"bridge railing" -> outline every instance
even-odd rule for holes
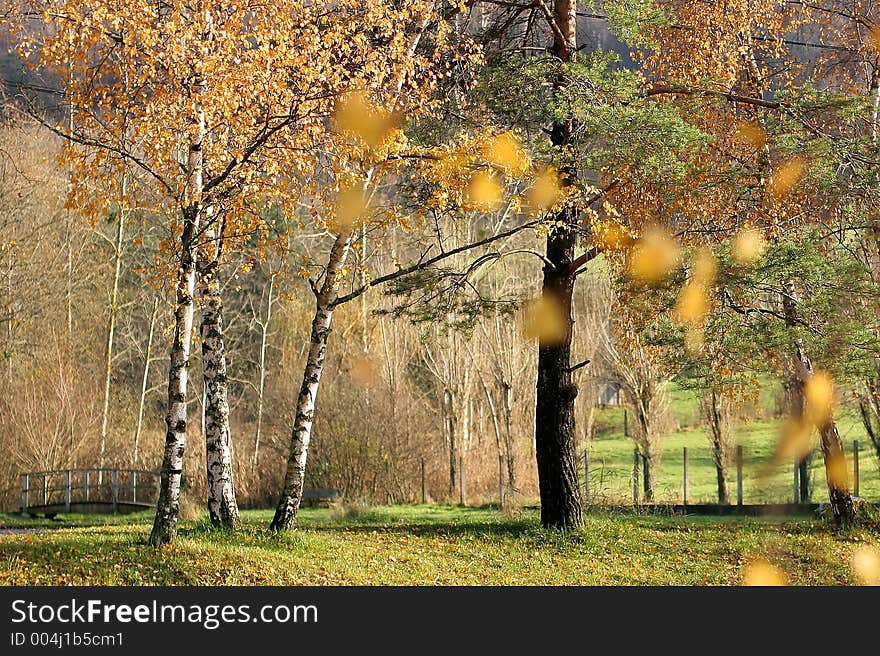
[[[90,503],[108,505],[115,511],[120,504],[150,507],[156,500],[160,472],[137,469],[99,468],[84,468],[25,473],[21,475],[22,512],[28,512],[28,508],[43,507],[63,507],[65,512],[70,512],[72,504],[86,504]]]

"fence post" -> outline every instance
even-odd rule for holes
[[[132,478],[132,502],[137,504],[137,474],[136,470],[131,472]]]
[[[736,451],[737,482],[737,506],[743,506],[743,479],[742,475],[743,461],[743,449],[742,445],[738,445]]]
[[[22,513],[25,514],[28,512],[28,498],[29,478],[29,474],[21,474],[22,486]]]
[[[48,487],[47,474],[43,473],[42,476],[42,488],[43,506],[47,505]]]
[[[639,454],[638,449],[634,449],[632,477],[633,495],[633,504],[638,506],[639,498]]]
[[[584,488],[585,496],[584,500],[586,504],[590,503],[591,490],[590,489],[590,463],[589,450],[587,447],[584,451],[583,461],[584,463]]]
[[[859,441],[854,439],[853,444],[853,493],[857,498],[859,495],[860,476],[859,465]]]
[[[800,501],[800,484],[799,475],[800,469],[798,461],[794,461],[793,472],[793,503],[797,505]]]
[[[642,457],[642,468],[643,490],[643,498],[646,503],[649,500],[651,491],[649,482],[650,466],[647,458],[644,454]]]
[[[71,507],[71,470],[67,469],[65,472],[65,511],[69,514]]]
[[[628,427],[628,413],[626,408],[624,408],[624,436],[627,437],[629,436]]]
[[[685,506],[688,506],[689,494],[689,484],[688,461],[688,451],[687,447],[683,447],[683,501]]]
[[[85,472],[85,481],[84,485],[85,489],[85,501],[88,502],[90,497],[90,470],[86,469]]]
[[[119,489],[118,470],[114,468],[111,472],[112,498],[112,507],[114,512],[117,512],[118,508]]]
[[[426,502],[426,486],[425,463],[425,459],[421,457],[421,503],[424,505]]]

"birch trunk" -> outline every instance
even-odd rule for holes
[[[189,146],[187,157],[188,178],[186,191],[188,202],[182,210],[182,229],[180,241],[180,256],[176,285],[175,331],[171,349],[168,382],[166,425],[167,429],[159,487],[157,510],[149,543],[157,547],[169,543],[176,537],[184,453],[186,444],[188,371],[193,332],[193,320],[198,252],[197,240],[203,211],[204,161],[203,145],[206,133],[205,116],[199,100],[205,84],[196,82],[196,98],[193,105],[193,116],[198,129],[198,136]]]
[[[153,308],[150,319],[148,338],[145,354],[142,378],[142,383],[139,402],[138,418],[134,437],[133,450],[133,460],[135,468],[139,466],[139,452],[140,440],[142,429],[145,400],[148,387],[149,371],[152,353],[152,345],[154,333],[158,312],[158,297],[154,302]]]
[[[213,527],[238,528],[239,514],[234,490],[231,434],[229,416],[227,367],[223,326],[222,300],[217,276],[223,237],[221,228],[219,235],[209,230],[209,239],[216,244],[214,258],[201,268],[201,290],[202,312],[200,329],[205,396],[204,405],[204,429],[206,449],[206,467],[208,491],[207,507]]]
[[[337,237],[331,250],[324,282],[316,297],[316,312],[312,323],[309,352],[297,402],[283,489],[269,530],[288,530],[293,527],[301,501],[308,450],[312,433],[318,391],[323,370],[328,337],[331,331],[332,318],[339,285],[338,274],[350,251],[352,232],[348,231]]]
[[[188,369],[193,330],[193,316],[197,257],[196,238],[200,217],[200,207],[197,203],[184,210],[181,250],[177,282],[174,336],[171,349],[168,382],[166,425],[167,429],[159,489],[159,496],[154,524],[149,540],[151,545],[160,546],[170,542],[176,537],[184,451],[186,446]],[[194,157],[191,147],[190,158]],[[199,184],[202,177],[199,171]],[[197,152],[200,158],[200,147]]]
[[[349,229],[338,235],[331,249],[325,272],[325,279],[321,289],[316,295],[316,309],[312,324],[309,351],[297,402],[283,489],[279,499],[274,516],[269,530],[289,530],[294,526],[297,513],[300,506],[308,451],[314,419],[317,396],[323,371],[325,354],[340,282],[339,273],[349,254],[355,230]],[[429,23],[426,19],[410,37],[409,53],[414,54],[423,32]],[[372,182],[375,169],[371,169],[366,176],[364,187],[365,192]],[[403,84],[402,79],[396,87],[399,95]]]
[[[104,466],[108,433],[113,351],[118,305],[118,297],[122,258],[126,210],[122,204],[119,210],[117,231],[114,243],[114,270],[111,288],[109,313],[105,343],[102,417],[99,456],[99,468],[103,469]],[[123,177],[121,194],[123,203],[125,202],[127,179]]]
[[[542,289],[543,296],[555,300],[566,326],[565,337],[558,343],[539,345],[537,381],[535,443],[541,505],[541,520],[544,527],[563,528],[576,528],[584,524],[576,463],[574,406],[577,390],[571,375],[572,315],[572,301],[575,279],[572,269],[576,240],[574,232],[566,227],[572,223],[571,209],[565,208],[555,218],[559,226],[547,236],[546,253],[549,264],[545,265]],[[576,30],[576,2],[569,0],[557,0],[554,7],[554,21],[559,30],[554,39],[553,52],[561,64],[574,61],[577,47]],[[561,154],[573,139],[571,121],[558,121],[552,125],[551,142]],[[575,173],[573,165],[560,166],[561,179],[565,185],[573,185]],[[561,72],[554,83],[554,89],[559,92],[566,83]]]

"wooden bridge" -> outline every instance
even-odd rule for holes
[[[155,471],[127,469],[92,468],[88,469],[72,469],[25,473],[21,475],[22,513],[31,515],[42,514],[48,517],[61,513],[76,513],[93,514],[134,512],[155,506],[158,490],[160,473]]]

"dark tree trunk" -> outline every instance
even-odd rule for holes
[[[717,489],[718,495],[718,503],[721,505],[725,505],[729,504],[729,496],[727,482],[727,476],[726,465],[720,465],[716,464]]]
[[[576,461],[574,419],[574,409],[577,390],[571,375],[572,313],[572,299],[575,281],[573,265],[577,234],[569,227],[573,223],[572,210],[565,209],[555,217],[557,227],[548,235],[546,248],[547,262],[544,268],[542,294],[561,312],[566,328],[563,339],[558,342],[541,344],[539,348],[537,384],[535,443],[541,505],[542,524],[546,527],[561,528],[575,528],[584,524]],[[558,0],[554,7],[554,19],[559,32],[555,37],[553,51],[561,63],[574,61],[576,50],[576,1]],[[551,141],[564,158],[564,149],[571,143],[572,127],[569,121],[552,125]],[[560,166],[562,185],[573,185],[575,173],[573,165]],[[565,82],[561,74],[555,82],[556,90],[563,89]]]

